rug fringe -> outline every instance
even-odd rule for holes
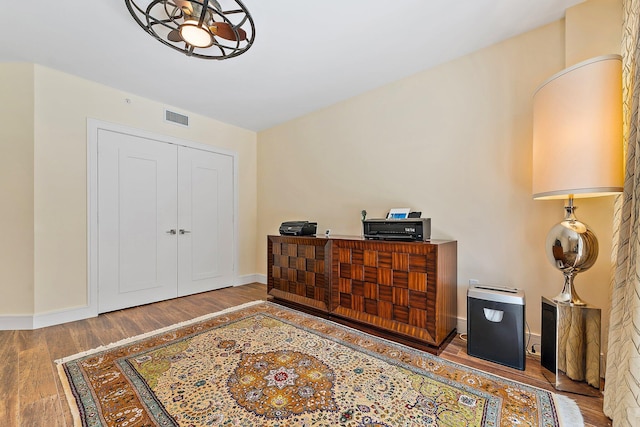
[[[146,338],[167,332],[172,330],[215,317],[256,305],[267,302],[263,300],[258,300],[231,307],[214,313],[210,313],[205,315],[163,328],[155,330],[135,336],[127,338],[105,345],[100,346],[95,348],[56,360],[55,363],[59,365],[93,354],[130,343],[134,341]]]
[[[75,401],[75,397],[73,394],[69,380],[62,364],[56,364],[57,372],[62,385],[63,391],[66,397],[68,405],[67,406],[71,412],[73,424],[74,427],[81,427],[82,425],[79,409],[77,405],[73,405],[70,403]]]
[[[566,426],[570,427],[579,426],[584,426],[584,420],[579,408],[574,400],[566,396],[553,393],[554,402],[555,404],[560,426]]]

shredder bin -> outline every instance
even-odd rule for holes
[[[476,286],[468,288],[467,297],[467,353],[472,356],[487,360],[521,370],[525,369],[526,352],[524,338],[525,316],[525,301],[524,292],[519,290],[499,287]]]

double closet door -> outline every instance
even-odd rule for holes
[[[233,156],[178,145],[129,134],[100,129],[98,136],[98,312],[105,312],[225,287],[233,284],[234,274],[234,223]]]

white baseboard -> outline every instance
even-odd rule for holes
[[[467,319],[465,318],[458,317],[457,320],[457,327],[456,327],[458,335],[459,334],[466,334],[467,332]]]
[[[88,306],[76,308],[34,315],[33,318],[33,329],[36,329],[75,321],[95,317],[98,315],[97,308],[92,308]]]
[[[33,315],[19,315],[17,316],[0,316],[0,330],[29,330],[33,329]]]
[[[260,274],[249,274],[251,275],[238,276],[236,280],[236,284],[233,286],[239,286],[257,282],[263,284],[267,284],[267,279],[266,275]]]
[[[48,313],[29,315],[7,316],[0,316],[0,330],[30,330],[47,327],[74,321],[81,320],[97,316],[97,313],[86,306],[82,307],[62,310]]]

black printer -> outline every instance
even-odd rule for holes
[[[363,232],[365,239],[390,240],[419,241],[428,241],[431,237],[431,218],[407,218],[405,219],[365,219],[363,222]]]
[[[301,221],[287,221],[282,223],[279,230],[280,235],[292,235],[297,236],[312,235],[316,235],[317,226],[317,222]]]

